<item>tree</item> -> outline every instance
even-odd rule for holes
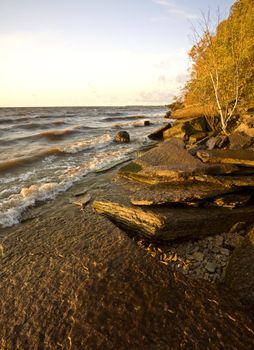
[[[217,113],[220,117],[222,130],[226,133],[228,124],[232,117],[237,111],[239,104],[247,100],[253,98],[254,93],[253,84],[254,71],[253,67],[254,57],[254,29],[253,22],[254,6],[252,1],[248,0],[239,0],[232,6],[229,18],[221,22],[218,15],[216,30],[212,29],[210,13],[206,15],[202,14],[202,18],[199,23],[198,28],[194,28],[195,45],[192,48],[189,54],[193,62],[191,77],[185,88],[185,106],[194,102],[203,106],[205,114]]]

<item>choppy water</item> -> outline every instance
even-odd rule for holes
[[[18,223],[24,211],[38,201],[44,201],[48,199],[54,199],[58,193],[65,191],[89,173],[100,169],[117,161],[128,159],[133,152],[149,142],[147,135],[161,124],[166,111],[164,107],[70,107],[66,108],[0,108],[0,227],[7,227]],[[131,138],[131,144],[116,144],[112,142],[114,136],[120,129],[129,131]],[[148,120],[153,124],[148,127],[144,126],[144,120]]]

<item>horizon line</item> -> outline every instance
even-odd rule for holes
[[[0,106],[0,109],[9,108],[93,108],[97,107],[95,108],[118,107],[165,107],[168,105],[166,104],[133,104],[127,105],[123,104],[125,105],[59,105],[39,106]]]

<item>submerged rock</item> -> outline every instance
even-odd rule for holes
[[[6,255],[1,261],[0,300],[1,309],[0,328],[0,345],[1,349],[90,349],[189,349],[200,349],[200,343],[205,349],[216,348],[245,350],[254,348],[253,329],[254,325],[241,310],[241,306],[226,288],[222,291],[204,281],[200,282],[188,279],[164,266],[155,259],[148,256],[130,239],[126,235],[107,220],[92,213],[88,210],[83,213],[70,208],[64,215],[52,216],[52,212],[31,225],[25,223],[12,234],[5,237]]]
[[[121,143],[129,143],[130,141],[130,136],[128,132],[126,131],[119,131],[116,135],[114,139],[114,142]]]

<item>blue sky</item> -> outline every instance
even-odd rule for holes
[[[201,11],[206,11],[209,7],[214,14],[218,5],[223,18],[227,15],[234,0],[91,0],[0,0],[0,45],[1,49],[0,62],[0,106],[108,105],[145,104],[164,104],[169,102],[179,91],[187,76],[187,71],[190,64],[187,53],[192,44],[191,35],[191,23],[196,23]]]

